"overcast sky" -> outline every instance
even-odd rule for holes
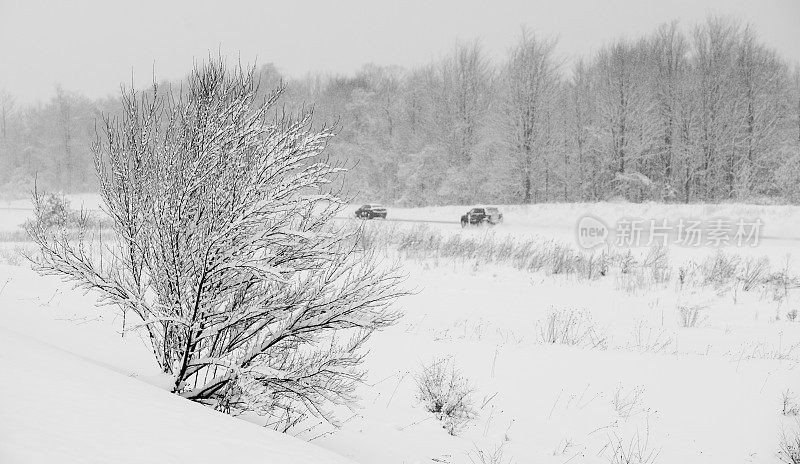
[[[309,72],[352,73],[365,63],[394,64],[410,67],[426,63],[449,52],[456,40],[478,38],[492,58],[500,61],[523,27],[559,38],[559,52],[566,58],[591,53],[603,44],[620,37],[636,37],[650,32],[661,23],[679,18],[686,26],[700,22],[709,14],[731,15],[753,26],[762,40],[792,62],[800,62],[800,0],[504,0],[486,1],[466,0],[389,2],[376,0],[304,1],[233,0],[216,2],[196,0],[95,1],[83,0],[62,1],[0,0],[0,88],[17,95],[23,103],[50,98],[56,83],[94,98],[117,92],[120,83],[133,81],[138,86],[149,83],[154,70],[158,79],[177,79],[189,71],[194,59],[218,53],[261,64],[274,62],[285,75],[301,76]]]

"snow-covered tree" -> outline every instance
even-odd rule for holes
[[[738,128],[737,114],[740,110],[735,65],[735,55],[741,31],[738,22],[726,18],[712,17],[695,29],[693,40],[693,62],[695,73],[696,96],[698,100],[699,142],[698,189],[704,198],[713,199],[734,196],[735,172],[737,164],[736,136]]]
[[[5,142],[8,136],[8,132],[9,120],[15,108],[15,97],[5,90],[0,90],[0,142]]]
[[[325,151],[333,164],[351,166],[349,175],[337,178],[336,185],[357,196],[359,201],[411,205],[571,200],[600,200],[618,197],[631,200],[708,201],[762,197],[797,197],[782,173],[793,158],[800,135],[800,90],[790,71],[792,64],[760,40],[750,27],[727,17],[712,17],[692,28],[671,21],[649,34],[597,45],[597,51],[575,59],[570,69],[551,69],[558,51],[546,40],[524,33],[503,62],[493,63],[477,41],[458,42],[449,54],[411,70],[367,64],[351,75],[332,75],[316,72],[297,78],[284,77],[275,65],[262,66],[256,99],[265,96],[285,78],[289,84],[280,98],[283,104],[294,108],[313,100],[316,120],[339,121],[337,135]],[[30,189],[34,178],[46,189],[84,191],[95,189],[89,144],[94,137],[94,113],[114,113],[117,99],[89,99],[63,89],[41,105],[16,105],[4,121],[3,99],[0,95],[0,193]],[[545,51],[548,57],[541,68],[532,57]],[[171,85],[188,87],[184,77]]]
[[[602,49],[598,55],[595,62],[597,83],[596,88],[598,103],[598,126],[606,155],[605,162],[613,177],[614,187],[614,194],[640,201],[651,194],[647,191],[652,188],[652,181],[644,172],[646,158],[652,154],[655,139],[658,133],[656,119],[656,105],[648,82],[647,63],[648,53],[646,41],[631,43],[627,41],[619,41],[613,45]]]
[[[661,26],[652,38],[649,68],[653,74],[651,80],[656,109],[655,113],[657,138],[655,142],[655,155],[651,163],[655,176],[663,185],[661,199],[672,199],[678,190],[675,182],[681,161],[680,152],[681,148],[680,127],[682,113],[686,110],[681,106],[684,102],[682,93],[687,88],[683,85],[689,72],[688,54],[689,44],[675,21]]]
[[[477,196],[476,187],[483,182],[482,176],[486,171],[481,165],[476,168],[476,163],[485,148],[488,140],[486,131],[490,106],[492,102],[492,85],[494,70],[478,41],[467,43],[458,43],[452,53],[438,64],[434,78],[429,87],[432,106],[430,125],[435,129],[434,142],[446,157],[447,174],[440,190],[441,194],[459,203],[470,202]]]
[[[795,124],[796,130],[796,141],[800,144],[800,64],[795,66],[793,77],[793,92],[792,105],[794,108],[794,114],[793,116]]]
[[[107,120],[94,152],[105,208],[113,221],[114,238],[101,237],[103,250],[93,254],[91,237],[84,232],[76,243],[63,233],[32,221],[28,231],[41,247],[40,271],[68,277],[79,286],[96,292],[103,303],[114,305],[126,315],[126,329],[144,332],[160,369],[173,377],[173,393],[230,413],[249,411],[272,417],[269,423],[290,425],[309,411],[335,422],[331,406],[351,404],[356,384],[362,379],[363,346],[371,334],[392,324],[399,316],[390,304],[403,293],[397,269],[380,263],[371,252],[360,248],[356,232],[338,227],[331,222],[342,201],[325,188],[342,169],[329,165],[322,152],[333,133],[329,129],[311,130],[311,112],[291,116],[275,107],[281,88],[265,100],[257,100],[254,71],[229,70],[222,61],[212,61],[193,70],[183,91],[176,94],[158,87],[144,94],[124,92],[122,117]]]
[[[571,165],[574,171],[573,176],[576,187],[577,199],[585,201],[595,201],[604,197],[607,180],[607,174],[602,161],[602,151],[598,143],[599,137],[597,118],[597,94],[595,90],[597,84],[594,74],[594,70],[584,59],[578,59],[571,70],[572,77],[566,84],[567,101],[562,109],[566,114],[566,120],[570,123],[566,134],[568,146],[576,161]]]
[[[534,199],[537,180],[541,182],[548,178],[551,170],[547,157],[547,148],[551,141],[547,137],[549,124],[553,121],[555,103],[559,95],[559,64],[555,56],[555,40],[541,38],[524,30],[516,46],[512,48],[502,76],[503,89],[504,95],[502,105],[502,124],[507,143],[513,154],[514,172],[518,177],[520,200],[524,203],[531,203]]]
[[[752,29],[746,29],[743,33],[737,52],[736,67],[736,75],[739,91],[738,95],[741,119],[738,140],[739,155],[734,172],[739,197],[745,197],[754,192],[762,194],[770,192],[774,187],[773,173],[780,167],[778,151],[786,141],[786,137],[781,134],[790,115],[790,109],[788,104],[789,78],[788,69],[776,53],[759,44]]]

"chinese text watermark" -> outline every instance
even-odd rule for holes
[[[763,232],[763,221],[758,218],[740,218],[736,219],[720,218],[705,219],[681,218],[673,220],[663,219],[621,218],[611,227],[595,216],[587,215],[579,220],[576,229],[576,236],[579,246],[589,249],[602,245],[613,245],[619,247],[641,247],[673,245],[687,247],[754,247],[758,245]]]

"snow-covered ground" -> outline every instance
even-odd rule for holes
[[[405,300],[406,316],[402,323],[374,341],[368,368],[377,386],[363,388],[365,410],[338,432],[318,442],[362,462],[470,462],[468,452],[476,447],[490,451],[503,444],[505,456],[522,463],[607,462],[610,441],[647,440],[662,463],[691,462],[776,462],[777,436],[786,421],[781,415],[781,392],[799,385],[800,323],[774,320],[776,307],[756,294],[741,298],[705,296],[708,307],[701,327],[684,328],[679,325],[678,300],[688,297],[670,287],[633,295],[616,289],[613,279],[588,283],[568,278],[533,275],[502,268],[446,263],[424,263],[407,266],[419,293]],[[459,437],[449,437],[415,400],[415,375],[436,356],[451,356],[473,384],[480,418]],[[542,344],[539,337],[541,323],[552,309],[581,310],[591,315],[598,330],[609,338],[608,349]],[[375,450],[360,443],[381,443],[380,450],[391,450],[378,459]],[[646,346],[667,344],[659,351]]]
[[[347,463],[347,459],[293,437],[264,429],[179,398],[158,387],[163,383],[143,343],[134,336],[120,337],[113,315],[94,306],[90,297],[75,293],[56,279],[40,277],[31,270],[19,267],[0,266],[0,419],[0,463],[214,463],[225,462],[248,463]]]
[[[792,310],[800,310],[800,290],[778,297],[775,289],[679,285],[675,270],[680,263],[701,260],[715,251],[706,247],[672,247],[669,252],[673,275],[666,283],[630,283],[625,276],[612,275],[589,281],[573,275],[549,275],[471,260],[403,259],[409,287],[417,291],[399,302],[406,315],[397,325],[370,339],[369,382],[361,387],[359,408],[342,416],[341,430],[311,420],[293,432],[311,445],[202,408],[168,394],[143,342],[132,334],[119,335],[120,321],[109,308],[96,308],[90,295],[82,295],[52,277],[40,277],[24,266],[0,266],[0,371],[9,381],[0,382],[0,462],[174,462],[178,450],[185,462],[257,462],[335,462],[339,455],[361,463],[472,463],[501,447],[506,463],[608,463],[616,446],[645,448],[660,463],[777,463],[779,435],[797,425],[794,418],[781,415],[783,391],[800,395],[800,320],[791,320]],[[435,233],[522,239],[534,236],[575,244],[574,226],[587,212],[612,224],[622,217],[679,219],[685,217],[757,217],[764,221],[766,235],[792,237],[800,220],[800,208],[784,206],[679,206],[600,204],[502,207],[506,223],[493,229],[462,229],[457,222],[465,207],[390,209],[390,218],[453,221],[428,225]],[[476,416],[458,436],[450,436],[418,400],[416,380],[425,364],[449,356],[474,390],[471,396]],[[553,311],[574,315],[606,342],[604,347],[543,343],[541,333]],[[800,274],[795,265],[800,241],[771,239],[754,247],[726,249],[727,253],[769,257],[774,270],[789,265],[789,274]],[[681,308],[698,308],[699,320],[694,328],[681,325]],[[386,221],[370,227],[415,227]],[[1,212],[0,226],[16,222]],[[399,256],[387,249],[388,259]]]
[[[759,237],[756,247],[744,247],[736,252],[748,255],[766,255],[776,258],[783,258],[785,251],[800,247],[800,207],[787,205],[702,204],[612,203],[553,203],[530,205],[498,205],[504,216],[502,227],[496,227],[488,231],[480,228],[473,230],[473,234],[491,233],[501,237],[509,236],[521,239],[534,237],[555,240],[577,246],[576,229],[582,217],[590,215],[599,219],[612,229],[618,228],[621,221],[641,220],[642,236],[646,239],[651,219],[659,224],[666,220],[671,229],[667,243],[675,243],[677,227],[680,221],[704,220],[707,227],[712,220],[729,221],[732,230],[740,219],[749,225],[753,221],[760,220]],[[441,206],[417,208],[388,208],[388,219],[402,221],[430,221],[429,226],[445,233],[460,233],[459,218],[471,209],[467,206]],[[690,247],[674,246],[673,255],[693,256],[715,251],[708,247]],[[354,211],[358,206],[351,206],[346,212]]]

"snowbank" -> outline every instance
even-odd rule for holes
[[[100,314],[96,308],[74,306],[82,297],[67,290],[62,295],[48,293],[54,288],[65,289],[52,279],[35,276],[27,269],[0,266],[0,373],[0,462],[4,464],[29,463],[223,463],[265,463],[308,464],[349,463],[347,459],[291,436],[271,431],[182,399],[143,380],[153,381],[153,376],[139,376],[142,371],[153,374],[144,346],[133,337],[123,339],[108,326],[109,320],[96,319]],[[74,351],[70,352],[58,345],[65,345]]]

